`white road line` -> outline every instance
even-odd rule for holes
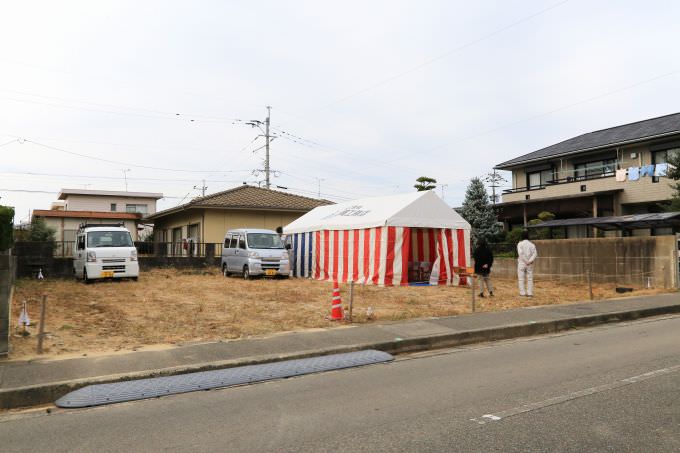
[[[478,418],[473,418],[469,420],[482,424],[491,421],[498,421],[516,415],[536,410],[579,398],[622,387],[671,373],[680,371],[680,365],[669,367],[652,371],[639,375],[626,378],[609,383],[569,393],[551,398],[541,401],[527,404],[499,412],[492,414],[485,414]]]

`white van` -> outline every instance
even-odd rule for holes
[[[74,251],[73,270],[75,277],[81,279],[87,283],[95,279],[110,278],[131,278],[137,281],[139,273],[139,268],[136,250],[129,231],[120,224],[82,224],[78,230],[76,240],[76,246]]]
[[[275,276],[288,277],[290,270],[288,253],[280,237],[275,231],[263,229],[237,229],[226,232],[221,257],[221,266],[223,274],[227,276],[232,273],[237,273],[242,275],[244,279],[248,279],[252,276]]]

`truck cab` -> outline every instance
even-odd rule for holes
[[[76,238],[76,245],[74,249],[73,266],[73,272],[75,277],[88,283],[96,279],[105,279],[130,278],[137,281],[139,274],[137,251],[129,231],[120,224],[82,224],[78,230]]]

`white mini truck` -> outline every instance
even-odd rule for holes
[[[82,224],[77,232],[76,243],[74,251],[73,270],[75,277],[88,283],[95,279],[114,278],[130,278],[137,281],[139,274],[139,268],[136,250],[129,231],[121,224]]]

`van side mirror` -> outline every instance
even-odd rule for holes
[[[290,243],[286,243],[285,245],[285,249],[289,250],[291,249],[291,245]]]

